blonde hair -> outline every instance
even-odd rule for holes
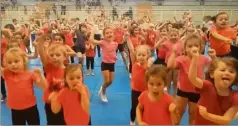
[[[20,43],[12,42],[11,42],[7,44],[6,49],[8,50],[12,48],[18,48],[16,47],[20,48]]]
[[[28,69],[28,59],[26,53],[25,55],[25,51],[24,53],[20,48],[9,48],[11,49],[7,50],[4,56],[3,61],[5,67],[7,61],[6,61],[8,56],[11,55],[13,55],[17,57],[18,56],[19,56],[23,59],[24,65],[24,69]]]
[[[55,43],[53,44],[49,44],[51,45],[47,48],[47,52],[55,51],[56,50],[60,50],[66,58],[67,54],[66,56],[66,50],[64,45]]]
[[[136,47],[135,52],[135,58],[136,56],[136,55],[139,51],[140,50],[145,49],[147,52],[147,56],[149,57],[147,57],[148,59],[151,55],[150,47],[146,45],[140,45]],[[136,59],[136,60],[137,60],[138,59]]]
[[[187,35],[185,38],[183,44],[184,42],[183,46],[184,54],[187,55],[186,50],[186,46],[189,40],[195,39],[198,40],[200,48],[199,46],[199,50],[201,54],[202,52],[202,45],[203,39],[202,41],[201,36],[196,35],[198,34],[192,33],[194,34]]]
[[[169,32],[169,34],[175,33],[179,35],[179,30],[175,28],[172,28]]]

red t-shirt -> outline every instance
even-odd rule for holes
[[[217,91],[214,85],[210,81],[206,80],[203,81],[203,87],[200,89],[198,89],[196,90],[200,92],[200,98],[198,104],[199,105],[206,107],[207,111],[208,112],[217,115],[223,116],[226,111],[231,107],[237,105],[238,105],[238,93],[236,92],[230,92],[229,96],[221,96],[217,94]],[[199,113],[199,109],[197,107],[195,117],[195,125],[219,125],[202,117]]]
[[[130,39],[134,48],[134,49],[138,46],[142,44],[142,41],[140,35],[136,36],[137,37],[133,36],[130,36]]]
[[[4,69],[3,74],[4,72],[4,77],[3,77],[6,83],[5,83],[7,86],[7,95],[8,99],[7,100],[7,104],[9,108],[17,110],[21,110],[29,108],[35,105],[36,105],[36,98],[34,95],[34,90],[33,81],[34,83],[37,79],[37,75],[31,71],[26,71],[19,73],[14,73],[7,69]]]
[[[225,55],[229,53],[230,53],[230,45],[225,43],[224,41],[219,40],[212,36],[212,33],[209,38],[210,40],[211,48],[215,49],[217,55],[220,56]],[[236,32],[231,27],[227,27],[222,29],[217,28],[214,24],[211,28],[210,33],[216,32],[221,35],[227,38],[234,40],[236,39]]]
[[[86,49],[86,54],[84,54],[88,57],[95,57],[95,49],[90,47],[89,49]],[[92,45],[93,47],[93,43],[88,41],[86,41],[86,46],[88,46]]]
[[[66,122],[67,125],[87,125],[89,124],[90,116],[88,113],[83,110],[81,103],[81,99],[80,94],[76,91],[72,91],[67,88],[63,88],[60,92],[58,98],[59,103],[61,104],[64,112],[64,118]],[[90,98],[88,88],[86,88],[86,92],[88,96]]]
[[[173,125],[172,122],[171,116],[169,110],[169,106],[173,101],[172,97],[165,93],[163,95],[159,101],[151,101],[149,97],[148,96],[148,91],[144,91],[139,97],[138,99],[139,103],[143,106],[144,109],[142,115],[142,121],[149,125]]]
[[[149,47],[154,48],[155,42],[157,38],[157,36],[156,32],[152,31],[147,31],[147,42],[146,42]]]
[[[63,83],[64,76],[64,68],[60,68],[56,67],[51,63],[49,63],[44,67],[44,71],[46,72],[46,78],[48,86],[45,90],[43,96],[43,101],[49,103],[48,98],[51,92],[52,92],[51,87],[55,85],[55,86],[58,85],[59,91],[62,87],[61,85],[62,83],[56,83],[55,80],[62,80]]]
[[[136,63],[135,62],[132,66],[132,74],[131,83],[131,87],[133,90],[141,92],[147,90],[147,86],[145,82],[146,67],[145,66],[141,66]]]
[[[67,33],[69,34],[64,34],[65,40],[65,44],[71,47],[71,49],[74,45],[73,36],[74,38],[73,34]]]
[[[122,29],[115,29],[114,32],[114,41],[118,43],[119,44],[123,44],[123,40],[124,32]]]

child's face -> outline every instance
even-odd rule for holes
[[[234,82],[237,75],[237,71],[233,68],[225,63],[220,61],[218,64],[218,66],[215,70],[213,74],[209,75],[213,78],[214,78],[215,83],[216,87],[222,88],[226,88],[226,89],[230,87],[231,83],[232,85],[233,83]]]
[[[141,48],[140,47],[137,51],[136,56],[137,61],[142,63],[146,62],[148,58],[148,54],[147,49]]]
[[[158,77],[150,76],[148,82],[147,83],[148,87],[148,91],[152,93],[154,96],[158,96],[159,94],[163,92],[165,85],[165,83],[162,78]]]
[[[139,28],[135,28],[134,31],[135,36],[136,35],[139,34]]]
[[[177,42],[179,38],[179,36],[177,32],[171,32],[169,35],[170,41],[173,42]]]
[[[66,81],[68,85],[71,90],[74,90],[76,85],[78,85],[82,84],[82,73],[80,69],[76,70],[72,72],[69,72],[67,76],[66,77]]]
[[[188,56],[192,56],[191,51],[192,48],[196,47],[200,53],[201,46],[200,48],[199,40],[195,39],[191,39],[187,41],[185,45],[185,51],[187,55],[188,53]]]
[[[22,42],[22,36],[20,35],[16,35],[14,36],[15,38],[19,43]]]
[[[55,35],[54,40],[55,43],[64,44],[64,41],[62,37],[60,36],[56,36]]]
[[[168,32],[167,31],[166,29],[162,29],[160,32],[160,36],[166,36]]]
[[[50,60],[54,63],[58,64],[59,63],[63,63],[66,57],[65,56],[62,51],[62,50],[59,49],[61,48],[56,48],[58,49],[50,50],[49,49],[48,53]]]
[[[227,26],[228,22],[228,15],[226,14],[223,14],[219,15],[216,19],[216,24],[220,27],[222,28]]]
[[[113,33],[112,29],[107,29],[104,34],[105,39],[109,40],[113,39]]]
[[[172,28],[172,24],[168,24],[168,29],[171,30]]]
[[[18,54],[14,53],[16,54],[10,54],[6,56],[6,60],[5,64],[6,68],[10,70],[11,71],[16,73],[22,71],[24,68],[24,61],[22,57]]]

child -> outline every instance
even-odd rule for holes
[[[163,90],[167,83],[167,78],[166,69],[164,66],[155,65],[151,66],[146,73],[145,80],[146,83],[149,91],[145,91],[138,97],[139,103],[136,110],[136,114],[137,120],[139,125],[173,125],[177,124],[178,119],[178,115],[176,112],[176,106],[173,102],[173,98],[163,91]]]
[[[90,41],[96,44],[99,44],[102,50],[103,55],[102,59],[101,70],[103,74],[104,80],[104,82],[99,91],[99,95],[100,95],[102,101],[104,102],[108,102],[108,101],[105,94],[106,94],[106,88],[110,86],[111,85],[114,78],[115,64],[115,63],[117,59],[116,53],[115,53],[118,47],[118,43],[113,41],[113,32],[112,28],[108,27],[106,27],[105,29],[104,27],[103,33],[104,39],[101,41],[94,40],[94,33],[93,31],[91,32],[89,41]]]
[[[50,96],[51,102],[51,107],[53,112],[56,113],[60,112],[61,108],[63,109],[64,113],[64,118],[66,122],[67,125],[91,125],[90,115],[89,110],[89,104],[90,104],[89,100],[90,94],[89,96],[89,91],[87,87],[83,82],[82,68],[81,65],[77,64],[69,64],[65,69],[64,79],[65,83],[64,82],[64,87],[59,93],[55,92]]]
[[[26,121],[28,125],[40,125],[39,113],[37,107],[36,102],[36,98],[34,95],[33,83],[36,83],[43,91],[46,84],[45,78],[39,69],[35,69],[34,71],[29,71],[27,67],[28,65],[28,59],[23,51],[22,51],[18,48],[12,48],[7,51],[4,56],[4,68],[1,68],[2,77],[3,77],[6,82],[7,86],[7,91],[8,97],[7,104],[10,109],[11,109],[12,115],[12,124],[15,125],[26,125]]]
[[[131,121],[130,120],[130,125],[135,125],[136,109],[137,104],[138,106],[138,98],[143,91],[147,90],[146,84],[144,83],[144,79],[147,68],[151,65],[148,61],[150,56],[150,49],[148,46],[144,45],[138,45],[135,51],[134,57],[130,57],[132,58],[132,71],[131,86],[132,90],[131,95],[131,101],[132,105],[130,113]]]
[[[236,39],[236,34],[232,28],[228,26],[228,16],[226,12],[220,12],[215,16],[215,20],[214,22],[215,24],[211,27],[210,34],[211,34],[209,39],[210,39],[211,48],[215,49],[217,56],[222,57],[231,55],[230,54],[230,46],[232,43],[232,41]]]
[[[43,35],[40,36],[37,41],[38,43],[38,47],[39,53],[44,70],[46,74],[46,77],[48,85],[44,91],[43,98],[44,103],[45,101],[45,108],[47,121],[47,125],[65,125],[63,114],[63,111],[57,114],[54,114],[51,109],[51,103],[49,99],[48,99],[50,94],[54,91],[60,91],[62,87],[62,83],[64,75],[64,71],[65,67],[64,62],[66,58],[66,53],[65,46],[64,46],[60,44],[50,44],[50,46],[46,48],[44,47],[45,39]]]
[[[92,75],[94,76],[96,74],[93,73],[94,67],[94,63],[95,51],[95,47],[94,43],[90,42],[91,41],[86,41],[85,45],[86,43],[86,60],[87,74],[86,73],[87,76]]]
[[[177,107],[179,111],[180,117],[181,118],[185,111],[186,107],[187,103],[188,105],[189,109],[189,124],[193,124],[193,122],[195,114],[196,103],[198,102],[200,96],[198,92],[195,89],[195,88],[190,82],[188,78],[188,72],[190,64],[192,57],[192,55],[190,51],[192,47],[197,47],[201,53],[202,49],[202,41],[201,37],[195,34],[191,34],[185,38],[184,45],[184,55],[180,56],[176,58],[176,46],[173,47],[173,51],[168,60],[167,67],[169,68],[173,68],[178,69],[178,85],[177,94],[175,98],[176,104]],[[208,63],[209,64],[211,60],[205,56],[201,55],[199,58],[200,60],[198,68],[198,74],[200,78],[203,78],[204,70],[204,69]]]
[[[156,64],[166,65],[165,61],[166,53],[166,49],[162,46],[158,46],[165,41],[166,39],[167,41],[167,36],[168,30],[166,26],[165,26],[162,28],[161,29],[159,33],[160,34],[159,38],[160,37],[159,39],[155,44],[154,48],[158,49],[157,50],[157,58],[155,62],[153,63]]]
[[[196,125],[229,125],[235,116],[238,111],[238,93],[232,89],[233,86],[237,86],[238,77],[237,73],[238,67],[238,61],[232,58],[227,57],[227,58],[218,59],[213,61],[208,68],[206,75],[206,80],[201,79],[197,76],[197,72],[198,62],[200,62],[198,51],[197,47],[193,47],[191,51],[193,57],[191,63],[189,70],[189,79],[196,88],[200,93],[200,98],[198,104],[199,105],[196,109],[196,113],[194,123]]]

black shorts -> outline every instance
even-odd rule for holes
[[[85,54],[86,50],[84,47],[80,47],[74,46],[73,49],[75,52],[82,52],[80,53]]]
[[[184,97],[182,98],[187,98],[190,102],[197,103],[198,102],[200,98],[200,94],[189,92],[185,92],[181,90],[178,88],[177,91],[177,96]]]
[[[158,57],[154,62],[154,64],[159,64],[165,66],[167,66],[165,62],[165,59],[162,59]]]
[[[115,65],[114,67],[115,63],[106,63],[102,62],[101,65],[101,71],[104,71],[109,70],[110,72],[114,72],[115,70]]]
[[[118,49],[121,53],[122,52],[124,51],[123,44],[118,44]]]

